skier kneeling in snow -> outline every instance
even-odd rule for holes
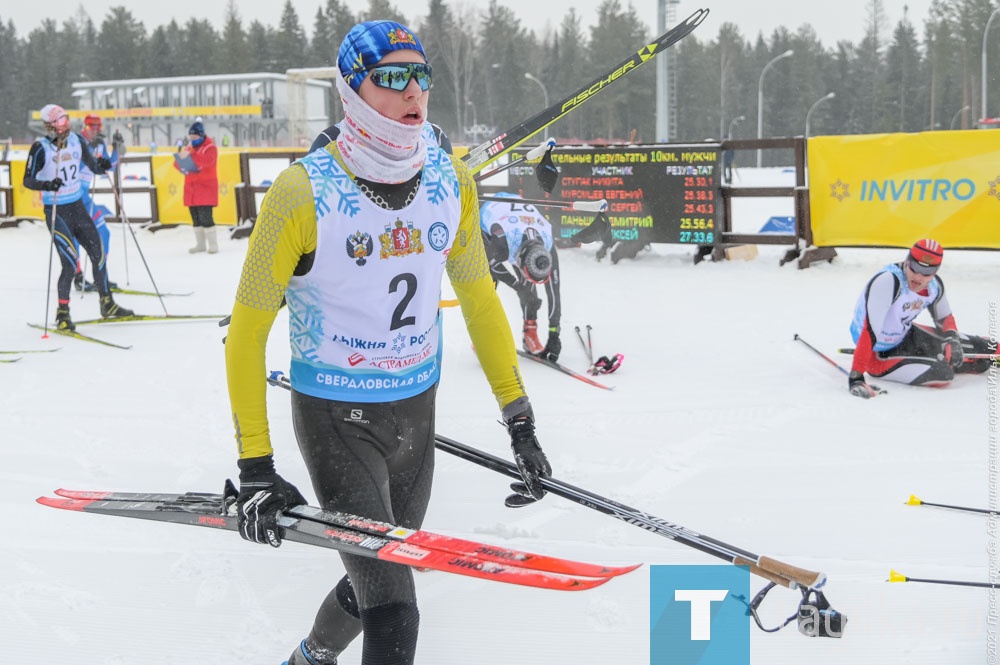
[[[865,399],[876,393],[865,381],[864,373],[889,380],[912,385],[947,386],[957,373],[984,373],[990,366],[990,358],[965,358],[970,354],[983,355],[997,353],[996,345],[981,337],[959,333],[941,278],[936,274],[941,265],[944,249],[933,239],[922,239],[915,243],[903,261],[885,267],[868,282],[857,303],[851,332],[856,344],[849,380],[849,392]],[[913,322],[924,309],[929,310],[934,326],[916,325]]]

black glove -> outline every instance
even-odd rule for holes
[[[887,392],[877,386],[870,385],[865,381],[863,373],[856,371],[851,371],[849,375],[849,391],[852,395],[866,399]]]
[[[300,492],[276,473],[271,455],[257,458],[239,459],[238,464],[240,471],[240,490],[236,502],[239,533],[244,539],[261,544],[269,544],[274,547],[280,546],[284,531],[276,522],[284,509],[307,503]]]
[[[546,493],[540,481],[540,477],[547,477],[551,475],[551,467],[535,436],[535,431],[532,415],[522,414],[507,421],[506,425],[511,438],[511,447],[516,464],[529,494],[536,500],[541,499]]]
[[[63,180],[58,177],[54,179],[49,181],[43,181],[41,185],[43,191],[56,191],[60,189],[63,184]]]
[[[956,331],[950,331],[945,334],[945,338],[942,344],[942,352],[946,361],[950,364],[953,369],[958,369],[962,364],[964,360],[964,354],[959,333]]]
[[[546,344],[543,350],[538,355],[543,359],[556,363],[561,352],[561,343],[558,330],[554,330],[550,328]]]
[[[106,172],[112,169],[112,164],[111,160],[105,157],[98,157],[96,160],[98,166]]]

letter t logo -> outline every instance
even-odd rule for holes
[[[707,641],[711,639],[711,601],[724,601],[728,594],[728,590],[698,590],[676,589],[674,596],[675,601],[686,601],[691,603],[690,632],[692,641]]]

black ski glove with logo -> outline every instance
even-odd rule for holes
[[[518,493],[507,498],[507,505],[512,507],[510,501],[519,495],[523,498],[531,498],[529,502],[541,499],[546,493],[539,478],[551,476],[552,471],[551,467],[535,435],[533,418],[529,413],[514,417],[507,421],[506,425],[511,438],[511,447],[515,461],[523,481],[524,494],[519,487],[511,487]]]
[[[297,489],[278,475],[275,470],[272,456],[237,460],[240,471],[240,490],[236,502],[239,533],[245,539],[252,542],[279,547],[284,536],[284,530],[278,524],[278,519],[284,509],[308,503]]]

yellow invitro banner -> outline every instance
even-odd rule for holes
[[[886,246],[909,247],[917,239],[931,236],[947,248],[1000,248],[1000,131],[969,130],[897,134],[819,137],[808,139],[808,160],[811,222],[815,246]]]

